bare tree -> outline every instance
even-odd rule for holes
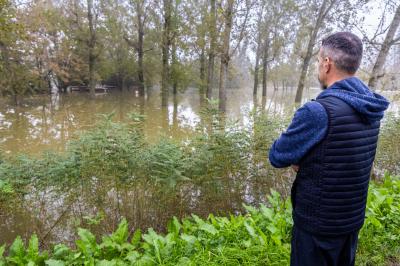
[[[314,25],[311,29],[310,36],[307,47],[306,53],[304,57],[301,69],[300,76],[296,93],[295,102],[300,103],[302,99],[303,90],[305,85],[305,81],[309,66],[311,59],[313,55],[313,51],[317,38],[319,32],[322,26],[324,21],[328,14],[332,9],[337,2],[337,0],[323,0],[318,10],[318,14],[317,19]]]
[[[393,19],[390,25],[383,43],[382,44],[378,55],[372,70],[371,76],[368,83],[368,86],[373,89],[376,88],[377,81],[385,75],[383,70],[386,59],[390,49],[396,42],[400,41],[400,37],[396,38],[395,39],[395,35],[399,27],[400,23],[400,4],[396,9]]]

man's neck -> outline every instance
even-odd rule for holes
[[[342,74],[340,75],[336,75],[329,79],[327,83],[327,87],[329,87],[335,83],[342,80],[352,77],[354,77],[354,75],[346,74]]]

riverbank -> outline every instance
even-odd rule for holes
[[[261,205],[257,208],[246,206],[247,214],[223,217],[210,214],[207,219],[202,219],[195,215],[181,220],[174,218],[167,224],[168,231],[164,234],[160,234],[151,229],[144,233],[139,230],[133,231],[125,219],[121,218],[118,228],[112,233],[96,239],[95,235],[86,229],[78,228],[79,237],[73,249],[61,243],[46,251],[39,250],[37,235],[33,235],[30,239],[29,243],[26,247],[19,236],[7,250],[4,244],[0,249],[0,255],[7,251],[5,256],[0,258],[0,265],[139,265],[289,265],[290,253],[290,235],[292,225],[290,200],[285,200],[274,190],[268,197],[268,205]],[[381,182],[370,182],[365,224],[360,231],[356,265],[397,265],[400,261],[400,178],[387,175]]]
[[[0,154],[0,214],[3,221],[0,225],[0,242],[10,246],[19,235],[25,241],[36,234],[31,242],[34,247],[38,241],[41,250],[48,250],[52,259],[60,259],[55,255],[71,246],[78,249],[65,253],[83,260],[89,256],[81,250],[91,247],[89,252],[99,252],[99,261],[110,258],[103,254],[112,247],[95,243],[114,230],[124,216],[129,224],[129,236],[136,229],[147,233],[128,251],[135,251],[133,256],[144,265],[150,255],[150,264],[187,264],[186,256],[192,263],[224,264],[230,265],[235,263],[253,265],[259,261],[265,264],[282,263],[288,262],[291,220],[290,207],[281,200],[287,198],[295,173],[290,169],[273,169],[267,162],[268,149],[273,141],[287,125],[289,120],[256,110],[250,114],[251,121],[245,126],[240,126],[233,122],[219,117],[218,111],[211,107],[204,111],[202,122],[193,134],[181,142],[165,137],[151,143],[146,139],[143,127],[144,117],[135,113],[129,114],[130,120],[125,123],[115,122],[112,115],[102,117],[96,127],[77,136],[63,153],[48,152],[37,156]],[[397,226],[397,209],[392,210],[398,201],[398,182],[386,181],[382,184],[372,183],[373,191],[370,197],[376,197],[370,208],[381,218],[370,218],[367,223],[368,229],[360,239],[360,260],[366,265],[370,261],[381,263],[397,259],[398,248],[394,242],[400,234],[395,227],[387,230],[386,226]],[[400,125],[398,116],[389,117],[382,127],[375,163],[375,179],[382,180],[384,169],[396,176],[399,172],[399,151]],[[17,241],[13,252],[4,254],[27,256],[21,249],[21,241]],[[121,245],[118,259],[126,259],[126,238]],[[253,209],[261,204],[275,206],[273,210]],[[278,191],[282,198],[273,193],[270,201],[265,197],[271,190]],[[54,251],[54,246],[64,243],[60,250]],[[200,218],[187,219],[193,212]],[[87,228],[93,234],[83,231],[77,228]],[[172,224],[168,222],[172,217],[177,217]],[[264,215],[274,215],[270,220]],[[170,236],[171,230],[176,230],[175,234]]]

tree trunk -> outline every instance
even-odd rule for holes
[[[256,60],[255,63],[254,76],[254,80],[253,95],[257,95],[258,86],[259,80],[258,82],[259,66],[259,56],[260,58],[258,48],[257,46]]]
[[[268,67],[269,48],[270,44],[269,35],[269,30],[267,30],[266,39],[265,39],[263,55],[263,67],[262,86],[262,96],[265,97],[266,97],[267,93],[267,85]]]
[[[209,99],[211,99],[212,95],[212,88],[214,77],[214,71],[215,55],[217,34],[216,33],[217,29],[216,28],[216,0],[210,0],[210,5],[211,9],[210,12],[211,16],[210,33],[210,43],[209,52],[208,65],[207,82],[207,86],[206,91],[208,100]]]
[[[95,94],[95,88],[96,84],[95,77],[95,62],[96,58],[94,54],[94,50],[96,42],[95,29],[94,30],[93,17],[92,11],[93,7],[93,0],[87,0],[88,11],[87,16],[88,16],[89,28],[88,52],[89,54],[89,86],[90,94],[91,98],[94,98]]]
[[[137,17],[138,27],[138,33],[137,31],[138,37],[137,49],[138,57],[138,70],[137,75],[138,73],[139,89],[139,95],[143,97],[145,93],[144,88],[144,76],[143,63],[144,51],[143,47],[144,43],[144,25],[143,16],[144,18],[143,9],[143,5],[144,5],[143,1],[139,1],[136,6]]]
[[[257,95],[258,86],[259,80],[258,81],[259,71],[259,63],[261,51],[262,43],[262,37],[261,30],[262,32],[261,26],[262,12],[259,13],[258,22],[258,31],[257,42],[256,57],[254,73],[254,82],[253,95]]]
[[[94,61],[95,61],[91,52],[91,49],[89,49],[89,85],[90,95],[93,99],[95,95],[95,90],[96,84],[94,74],[94,65],[95,65]]]
[[[257,111],[258,105],[258,100],[256,96],[257,95],[253,95],[253,110],[256,111]],[[256,117],[256,112],[254,112],[254,117]]]
[[[371,89],[375,89],[377,84],[377,82],[380,78],[384,76],[383,69],[387,56],[391,47],[394,43],[394,37],[396,33],[400,23],[400,4],[397,8],[396,12],[392,21],[389,28],[388,32],[382,45],[375,63],[372,72],[371,76],[369,80],[368,85]]]
[[[261,108],[262,112],[264,112],[266,107],[266,98],[264,95],[262,98],[261,104]]]
[[[179,25],[178,26],[176,21],[180,20],[179,19],[178,16],[178,7],[180,0],[175,0],[173,7],[173,13],[174,19],[173,17],[174,24],[169,24],[172,26],[171,27],[170,31],[171,35],[172,55],[171,62],[172,60],[172,77],[173,85],[172,83],[173,89],[173,94],[177,96],[178,90],[178,84],[179,80],[178,65],[177,50],[178,42],[177,44],[178,36],[178,32],[177,28]]]
[[[162,104],[161,102],[162,107],[166,107],[168,105],[169,85],[169,51],[171,42],[170,38],[171,18],[172,0],[163,0],[164,8],[164,25],[162,45],[162,73],[161,88]]]
[[[200,97],[202,98],[201,101],[204,97],[204,93],[205,81],[206,61],[205,54],[205,47],[203,46],[201,51],[200,58]]]
[[[305,83],[305,79],[307,74],[309,65],[312,57],[313,49],[314,48],[318,33],[329,10],[334,6],[335,0],[332,0],[328,7],[329,0],[324,0],[318,12],[317,20],[311,32],[311,35],[307,47],[306,55],[305,55],[302,66],[295,99],[295,103],[300,103],[302,99],[302,96]]]
[[[198,33],[198,37],[201,51],[199,59],[200,67],[200,87],[199,89],[200,103],[202,103],[204,99],[205,90],[207,81],[206,80],[206,30],[202,28],[201,29]],[[202,11],[202,18],[201,20],[203,25],[207,24],[206,23],[207,10],[207,6],[205,6],[205,7]]]
[[[8,48],[0,39],[0,48],[2,60],[3,61],[6,68],[5,70],[8,71],[10,66],[9,53]]]
[[[172,63],[172,76],[173,94],[176,95],[177,93],[178,82],[177,65],[177,57],[176,52],[177,48],[176,44],[176,40],[174,39],[172,42],[172,49],[171,53],[172,59],[171,57]]]
[[[13,97],[13,101],[15,106],[19,106],[20,104],[20,100],[18,94],[15,92],[14,91]]]
[[[178,99],[176,93],[173,97],[173,110],[172,121],[173,133],[175,133],[177,128],[178,128]]]
[[[4,63],[4,73],[7,78],[6,87],[8,86],[9,88],[10,84],[10,79],[12,82],[12,75],[10,63],[9,52],[8,48],[0,39],[0,49],[2,60]],[[15,105],[18,105],[18,100],[15,95],[14,100]],[[4,95],[4,91],[0,89],[1,95]],[[17,92],[12,90],[12,92],[16,93]]]
[[[226,111],[226,82],[229,60],[230,60],[229,56],[230,44],[230,38],[232,26],[233,14],[233,8],[234,0],[227,0],[227,6],[225,12],[225,25],[223,37],[223,41],[221,59],[219,87],[219,109],[222,113]]]

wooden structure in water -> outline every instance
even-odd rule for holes
[[[98,93],[105,93],[110,92],[108,91],[116,88],[116,86],[104,85],[103,85],[97,85],[95,88],[95,92]],[[88,92],[90,91],[89,86],[83,86],[85,85],[79,86],[80,85],[76,86],[69,86],[69,91],[73,91]]]

